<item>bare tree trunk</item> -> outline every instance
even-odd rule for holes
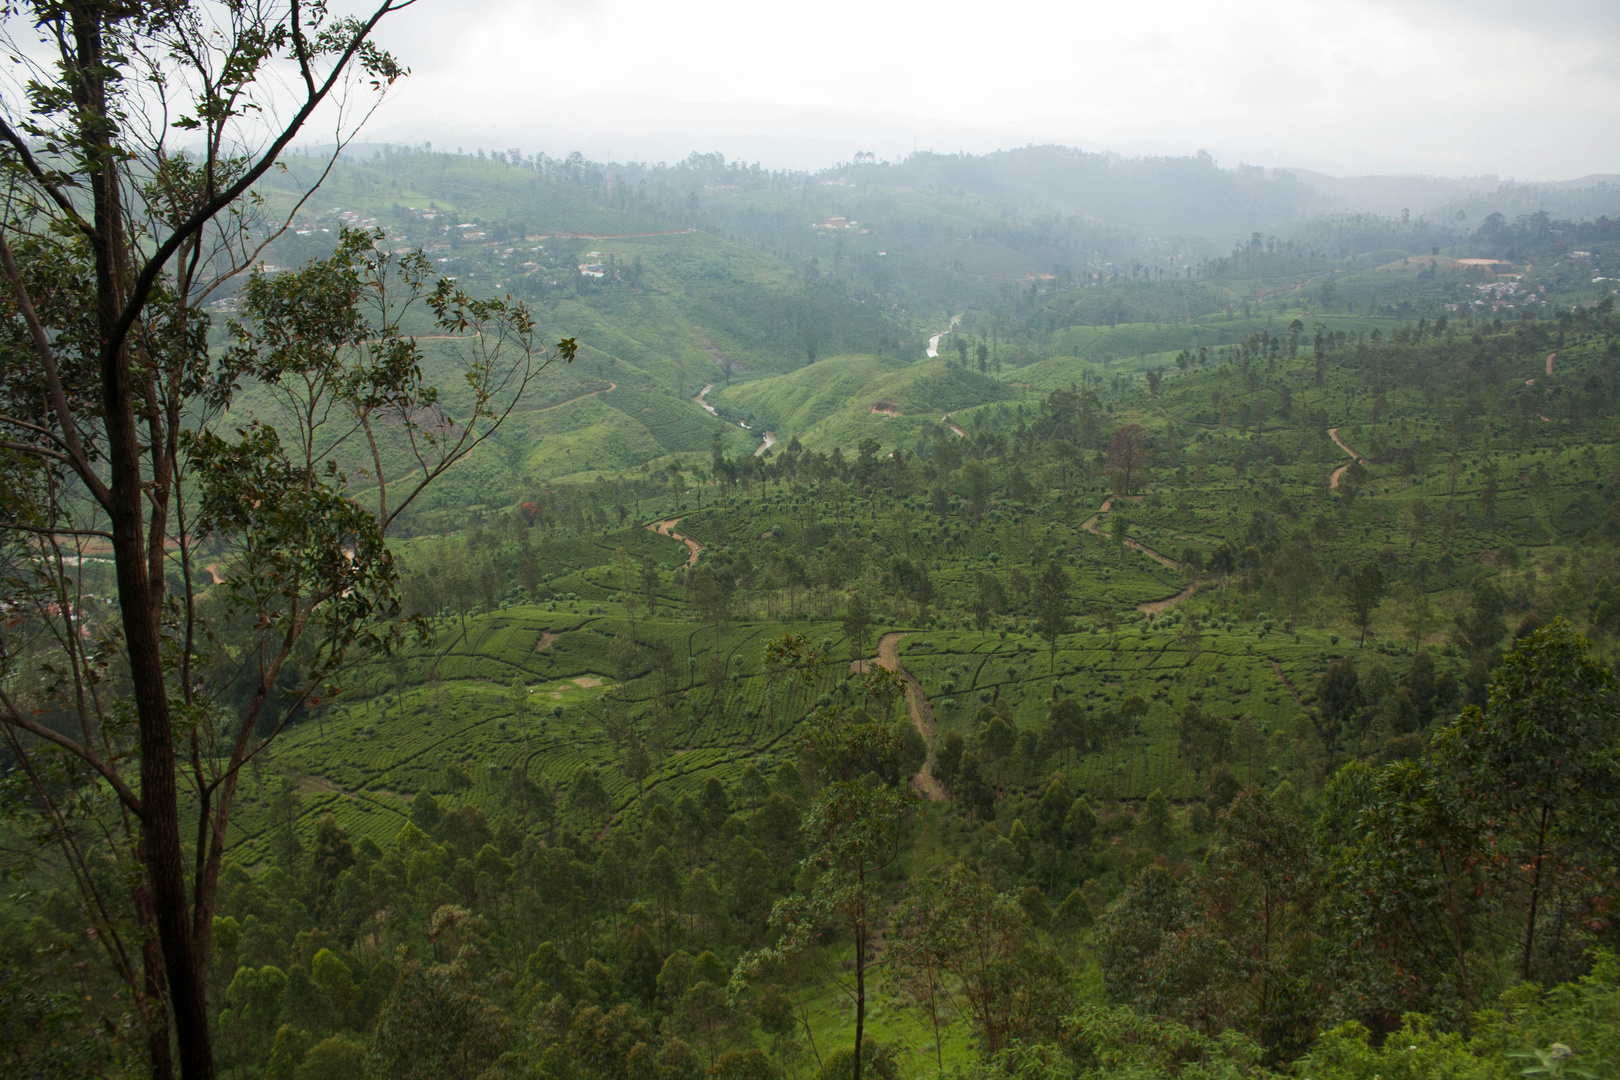
[[[855,935],[856,999],[856,1012],[855,1035],[853,1058],[853,1080],[861,1080],[862,1066],[862,1046],[864,1035],[866,947],[866,927],[864,917],[857,922]]]
[[[1521,977],[1525,982],[1529,980],[1543,866],[1545,855],[1545,841],[1550,807],[1543,805],[1541,812],[1536,844],[1536,850],[1528,911],[1522,952]]]
[[[135,892],[137,915],[145,933],[142,945],[142,978],[146,1009],[142,1010],[148,1031],[148,1049],[153,1080],[169,1080],[173,1075],[173,1066],[169,1012],[165,993],[163,959],[154,923],[149,891],[139,887]]]
[[[195,960],[184,872],[173,733],[161,649],[159,618],[162,605],[167,482],[162,439],[150,440],[154,465],[150,492],[143,476],[140,428],[135,413],[127,338],[120,330],[129,265],[122,244],[124,222],[103,70],[104,56],[100,10],[77,9],[72,17],[79,62],[75,95],[83,111],[84,139],[102,155],[92,174],[95,233],[93,241],[98,326],[104,342],[100,370],[110,478],[108,506],[123,627],[139,728],[142,843],[180,1053],[181,1074],[187,1080],[211,1080],[213,1072],[211,1041],[203,982]],[[148,402],[150,425],[158,427],[156,398]],[[143,513],[148,500],[153,508],[149,526]]]

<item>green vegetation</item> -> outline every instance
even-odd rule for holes
[[[1619,703],[1610,654],[1620,629],[1620,326],[1605,282],[1620,253],[1614,222],[1488,217],[1474,230],[1350,215],[1310,218],[1280,239],[1250,228],[1317,209],[1296,183],[1226,174],[1204,160],[1112,164],[1056,148],[784,176],[703,157],[656,169],[527,156],[392,148],[333,170],[317,202],[295,203],[326,162],[291,154],[258,191],[293,227],[211,308],[171,301],[186,329],[142,314],[138,349],[172,375],[174,457],[118,474],[123,503],[97,492],[106,447],[153,454],[94,397],[56,406],[41,350],[92,372],[104,346],[84,251],[29,230],[7,279],[8,467],[0,1009],[17,1073],[265,1077],[789,1078],[1606,1076],[1616,1068]],[[174,812],[162,868],[150,856],[161,744]],[[108,552],[134,535],[163,574],[132,584]],[[1168,177],[1208,208],[1196,222],[1140,194]],[[68,409],[91,418],[93,450],[72,449]],[[35,334],[20,298],[36,292],[53,333]],[[539,374],[535,335],[559,345]]]
[[[976,404],[953,413],[967,436],[935,422],[820,450],[792,438],[763,457],[711,445],[705,466],[552,488],[452,535],[399,542],[404,604],[424,617],[432,640],[352,671],[331,701],[303,708],[245,785],[222,919],[235,921],[220,973],[303,970],[288,944],[312,934],[354,979],[402,986],[452,960],[428,924],[452,918],[491,1016],[493,1045],[556,1044],[578,1060],[582,1025],[669,1022],[667,1051],[717,1069],[724,1054],[763,1053],[759,1068],[809,1070],[851,1040],[849,1003],[828,979],[855,954],[870,960],[863,1067],[914,1073],[946,1065],[1124,1076],[1177,1061],[1244,1075],[1289,1064],[1321,1076],[1371,1076],[1399,1051],[1463,1075],[1508,1076],[1519,1052],[1597,1060],[1603,1036],[1576,1018],[1613,1006],[1612,962],[1587,969],[1583,948],[1610,944],[1606,920],[1553,927],[1608,894],[1555,871],[1555,914],[1528,915],[1521,882],[1480,866],[1466,927],[1437,925],[1458,870],[1397,859],[1418,828],[1490,844],[1467,802],[1443,802],[1460,769],[1514,769],[1535,752],[1464,750],[1470,716],[1588,678],[1595,699],[1574,715],[1611,717],[1609,678],[1551,617],[1571,618],[1607,642],[1613,562],[1608,344],[1614,332],[1607,309],[1574,320],[1357,337],[1262,334],[1146,381],[1072,359],[1076,387]],[[896,861],[874,873],[882,904],[927,905],[858,955],[845,932],[782,952],[770,905],[803,887],[801,822],[848,751],[815,749],[838,717],[888,733],[878,747],[916,773]],[[949,919],[991,920],[1014,986],[1027,977],[1044,1013],[1001,1015],[950,945]],[[819,386],[809,372],[883,380],[894,399],[979,374],[838,357],[757,385],[788,405]],[[1293,884],[1276,894],[1279,967],[1240,975],[1257,917],[1201,924],[1273,874]],[[349,1020],[311,1019],[300,1047],[340,1038],[382,1054],[405,991],[356,991],[367,1004]],[[887,656],[915,680],[909,716],[846,661]],[[679,970],[702,961],[719,989],[748,950],[762,948],[734,1000]],[[1609,719],[1586,731],[1549,729],[1583,754],[1613,741]],[[1555,857],[1584,859],[1605,841],[1570,830]],[[1581,677],[1515,676],[1513,664],[1575,663]],[[276,1031],[267,1026],[226,1055],[272,1055]],[[332,846],[349,853],[326,886],[314,868]],[[1263,977],[1289,986],[1287,1014],[1272,1011]],[[1604,764],[1560,798],[1597,797]],[[699,552],[643,523],[671,518]],[[376,946],[347,938],[382,910]],[[1526,646],[1497,668],[1512,624]],[[1540,360],[1544,394],[1518,377]],[[1330,422],[1361,463],[1327,437]]]

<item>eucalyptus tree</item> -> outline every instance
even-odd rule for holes
[[[30,787],[30,809],[71,870],[110,962],[130,989],[154,1075],[197,1078],[214,1076],[206,982],[216,893],[240,773],[301,708],[341,691],[344,670],[360,653],[396,648],[402,636],[398,578],[384,538],[418,492],[489,437],[543,362],[527,312],[431,282],[426,260],[387,253],[378,234],[346,234],[334,256],[293,274],[244,278],[315,190],[273,209],[255,188],[311,123],[330,121],[340,148],[406,68],[371,39],[379,23],[414,0],[386,0],[360,18],[297,0],[147,5],[41,2],[13,5],[6,44],[16,89],[0,106],[0,162],[8,187],[0,212],[3,330],[0,334],[0,547],[10,619],[0,640],[0,730]],[[426,302],[461,364],[462,384],[443,396],[424,379],[418,345],[398,330],[403,311]],[[208,305],[235,288],[243,313],[220,334]]]
[[[1056,562],[1049,561],[1045,570],[1034,581],[1033,597],[1036,614],[1036,628],[1049,643],[1049,675],[1055,670],[1055,651],[1058,637],[1070,629],[1069,617],[1071,578]]]
[[[851,1002],[855,1018],[852,1054],[853,1080],[862,1077],[869,967],[890,905],[886,902],[884,874],[906,851],[907,823],[914,800],[898,773],[899,742],[889,725],[873,721],[859,712],[819,714],[808,726],[805,749],[815,768],[818,785],[801,822],[808,853],[800,865],[804,889],[775,903],[771,921],[781,933],[774,945],[742,956],[731,982],[733,997],[763,972],[802,956],[822,960],[825,975]],[[847,977],[838,958],[827,956],[821,947],[830,932],[847,935],[853,946],[852,972]]]
[[[934,1034],[937,1063],[943,1028],[952,1012],[966,1020],[985,1055],[991,1057],[1018,1040],[1032,1042],[1051,1037],[1072,995],[1068,973],[1050,950],[1041,948],[1026,915],[1013,896],[997,892],[970,869],[959,864],[946,874],[916,883],[897,907],[894,931],[888,950],[898,987],[926,1013]]]
[[[1620,795],[1620,766],[1616,760],[1616,733],[1620,716],[1620,690],[1611,671],[1590,654],[1590,644],[1561,617],[1525,636],[1493,675],[1484,709],[1470,706],[1436,736],[1435,748],[1468,796],[1465,803],[1491,856],[1485,874],[1510,923],[1520,978],[1566,979],[1577,969],[1585,930],[1597,926],[1620,878],[1620,842],[1613,824],[1613,808]]]

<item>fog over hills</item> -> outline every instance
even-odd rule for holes
[[[1620,203],[1620,174],[1592,174],[1568,180],[1527,183],[1496,177],[1363,176],[1339,177],[1305,169],[1288,169],[1299,181],[1314,188],[1326,201],[1340,203],[1331,209],[1398,215],[1403,208],[1410,208],[1413,214],[1430,214],[1490,202],[1500,203],[1500,213],[1547,211],[1551,216],[1593,217],[1612,212]]]
[[[1255,232],[1282,235],[1326,214],[1364,214],[1421,219],[1470,231],[1491,212],[1510,218],[1544,211],[1553,219],[1588,220],[1620,214],[1620,174],[1592,174],[1565,180],[1527,183],[1497,176],[1359,175],[1339,176],[1311,169],[1243,163],[1225,164],[1202,150],[1194,155],[1127,154],[1050,144],[974,153],[909,152],[889,160],[875,151],[852,151],[843,160],[801,169],[774,170],[734,158],[720,150],[671,156],[693,182],[716,167],[746,167],[749,172],[855,192],[896,188],[932,189],[978,199],[1020,213],[1060,213],[1105,225],[1222,245]],[[599,160],[571,148],[490,147],[487,153],[563,159],[577,153],[581,167],[594,170],[604,185],[610,172],[634,176],[670,167],[608,156]],[[360,163],[385,154],[394,144],[371,142],[349,146],[344,157]],[[486,153],[482,147],[452,148],[470,155]],[[306,148],[312,154],[330,154],[330,145]],[[723,177],[716,173],[705,180],[711,186]]]

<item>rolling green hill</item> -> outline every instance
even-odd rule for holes
[[[908,362],[873,356],[850,356],[825,359],[786,375],[738,382],[713,396],[721,409],[749,420],[753,427],[773,430],[781,442],[796,438],[805,446],[828,451],[835,447],[851,448],[864,437],[875,436],[887,446],[935,432],[945,414],[989,402],[1010,399],[1015,393],[1003,384],[941,360]]]
[[[1517,225],[1538,266],[1455,262],[1492,237],[1390,221],[1335,220],[1221,249],[1208,233],[1301,205],[1284,181],[1193,162],[1125,165],[1037,148],[1021,154],[783,177],[708,159],[606,171],[586,162],[401,152],[344,165],[265,258],[281,269],[321,255],[342,223],[374,227],[474,293],[524,301],[544,342],[576,338],[577,357],[542,370],[501,429],[425,492],[387,540],[399,583],[363,630],[403,634],[390,652],[363,635],[330,679],[305,688],[296,649],[272,686],[258,669],[242,609],[303,572],[248,575],[207,535],[163,608],[187,825],[225,805],[208,772],[231,737],[254,749],[231,813],[207,991],[221,1069],[247,1080],[367,1080],[415,1065],[399,1044],[483,1054],[468,1080],[845,1080],[857,1023],[846,991],[860,970],[868,1077],[1052,1080],[1516,1077],[1530,1047],[1547,1075],[1597,1075],[1614,1044],[1620,850],[1606,824],[1620,792],[1613,648],[1620,635],[1620,337],[1610,282],[1620,238],[1600,223],[1567,223],[1591,252]],[[137,1061],[149,1034],[134,1003],[154,953],[144,892],[123,887],[139,828],[108,780],[60,754],[98,701],[114,769],[139,765],[111,562],[99,527],[69,540],[21,521],[10,590],[44,567],[65,590],[8,610],[10,740],[0,754],[0,1017],[20,1044],[76,1059]],[[460,367],[477,341],[460,333],[422,337],[420,362],[452,416],[469,408]],[[1187,169],[1196,200],[1153,218],[1194,231],[1158,236],[1138,213]],[[79,697],[41,650],[65,640],[87,660]],[[299,157],[266,190],[279,211],[319,163]],[[339,585],[296,616],[342,615],[359,591]],[[315,553],[324,573],[347,569],[353,530]],[[265,387],[243,388],[242,421],[268,414]],[[346,496],[365,506],[369,476],[354,468]],[[279,522],[283,505],[234,500]]]

